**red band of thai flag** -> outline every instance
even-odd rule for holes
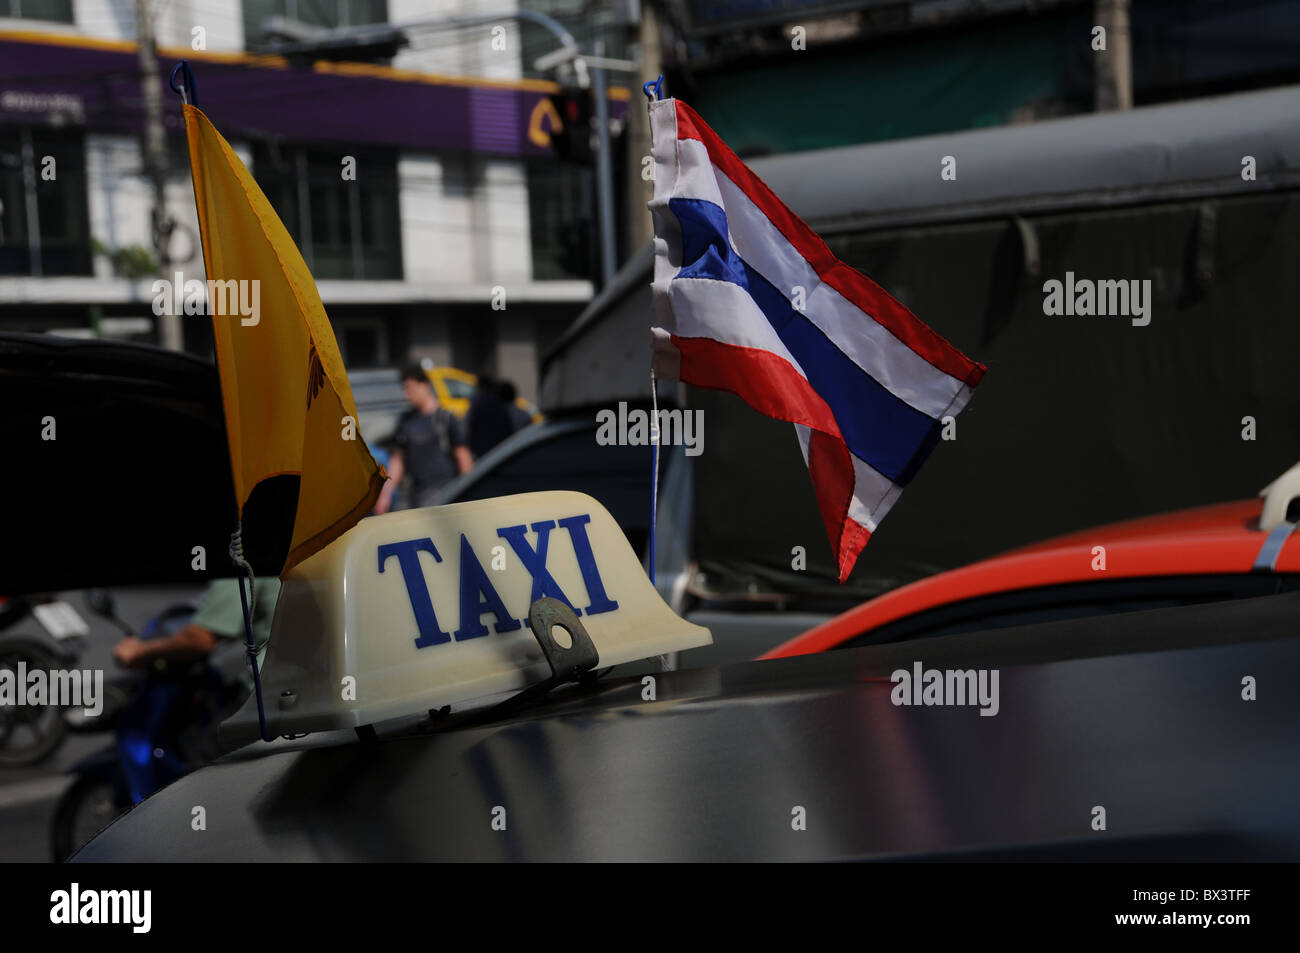
[[[656,374],[697,386],[734,392],[762,414],[795,423],[843,583],[874,529],[938,441],[943,418],[958,414],[987,369],[966,357],[862,273],[838,260],[810,227],[791,212],[688,106],[675,99],[650,104],[656,191],[650,206],[655,221],[654,336]]]

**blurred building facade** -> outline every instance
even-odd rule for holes
[[[153,195],[142,138],[151,115],[141,85],[138,6],[134,0],[0,0],[0,328],[162,341],[160,322],[151,309],[157,275],[204,279],[179,99],[165,84],[173,64],[185,57],[194,67],[200,104],[255,175],[313,270],[349,368],[379,367],[417,357],[512,378],[527,396],[536,393],[537,356],[594,294],[594,216],[591,164],[567,160],[559,138],[565,94],[531,62],[560,44],[546,30],[517,18],[511,0],[145,0],[155,41],[167,144],[166,216],[172,224],[161,264],[152,228]],[[411,23],[401,42],[302,56],[273,54],[272,17],[294,21],[292,39],[322,28]],[[586,48],[603,21],[583,5],[552,0],[535,5],[569,23]],[[185,348],[199,353],[211,349],[206,317],[181,318]],[[615,77],[608,99],[617,125],[627,110],[626,78]]]
[[[592,297],[599,272],[596,192],[586,108],[573,73],[538,64],[560,41],[520,11],[544,14],[567,29],[580,49],[640,63],[640,74],[610,74],[617,255],[623,261],[650,237],[642,159],[650,148],[639,83],[663,71],[669,94],[685,97],[742,156],[751,157],[1016,123],[1089,111],[1100,106],[1094,27],[1123,10],[1109,43],[1127,38],[1129,100],[1137,105],[1300,81],[1300,4],[1276,0],[589,0],[0,0],[0,327],[163,340],[150,306],[156,275],[203,277],[178,97],[165,87],[170,66],[183,56],[194,64],[201,105],[251,168],[312,267],[350,368],[375,367],[417,358],[513,377],[527,396],[536,394],[537,358]],[[166,218],[174,222],[160,263],[152,228],[153,197],[142,140],[151,114],[140,81],[139,2],[152,23],[167,144]],[[376,31],[348,46],[312,49],[317,30],[370,27]],[[209,349],[206,320],[190,317],[180,326],[188,350]]]
[[[686,98],[742,157],[898,139],[1068,115],[1108,107],[1098,101],[1098,71],[1116,51],[1127,47],[1131,104],[1137,106],[1300,82],[1300,5],[1288,0],[705,0],[660,0],[658,16],[663,26],[662,58],[672,94]],[[1107,25],[1106,50],[1097,49],[1096,28]]]

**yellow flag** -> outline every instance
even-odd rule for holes
[[[277,492],[261,492],[258,499],[275,511],[274,520],[258,520],[258,527],[279,521],[277,536],[290,538],[282,572],[330,543],[370,511],[387,476],[371,455],[357,428],[355,404],[333,332],[308,268],[276,213],[240,159],[199,108],[183,105],[236,496],[242,522],[254,492],[276,486]],[[246,546],[267,542],[250,538],[253,527],[244,525]],[[297,485],[291,532],[288,523]]]

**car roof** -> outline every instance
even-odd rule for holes
[[[496,445],[477,461],[474,467],[450,481],[440,490],[436,502],[440,504],[454,502],[465,498],[465,494],[475,485],[493,474],[499,466],[506,463],[513,457],[527,449],[555,438],[588,429],[595,430],[597,425],[594,417],[578,416],[574,417],[550,417],[521,428]]]
[[[140,344],[0,331],[0,440],[9,455],[0,471],[0,498],[5,499],[4,546],[0,548],[0,583],[10,595],[111,585],[201,582],[229,571],[229,563],[212,555],[226,552],[233,524],[233,486],[217,370],[210,360]],[[250,538],[245,551],[259,573],[275,574],[283,558]],[[35,425],[57,422],[56,439],[40,440]],[[194,569],[193,546],[209,553],[205,569]],[[180,467],[178,478],[167,474],[171,465]]]
[[[1103,525],[1051,538],[1047,540],[1017,548],[1004,555],[1040,552],[1072,547],[1085,543],[1092,544],[1101,536],[1111,543],[1158,540],[1173,544],[1195,544],[1208,538],[1219,541],[1228,540],[1253,539],[1255,534],[1260,532],[1259,521],[1263,501],[1259,498],[1222,503],[1158,514]]]
[[[866,602],[767,652],[763,658],[778,658],[828,650],[861,633],[935,607],[994,594],[1048,586],[1159,576],[1241,574],[1250,573],[1269,534],[1258,527],[1263,500],[1252,499],[1200,507],[1110,524],[1054,538],[911,583]],[[1300,545],[1289,535],[1272,568],[1277,572],[1300,572]],[[1098,554],[1096,547],[1104,548],[1104,570],[1094,569]]]
[[[1247,706],[1231,688],[1242,672],[1267,672],[1282,685],[1300,677],[1295,620],[1300,592],[1268,597],[1055,622],[852,649],[840,653],[656,674],[656,700],[646,700],[640,676],[563,689],[528,709],[494,719],[438,722],[361,742],[343,735],[248,746],[175,782],[121,817],[76,855],[77,861],[376,860],[798,860],[962,855],[978,849],[1005,860],[1033,850],[1040,859],[1168,859],[1173,847],[1193,857],[1292,859],[1300,855],[1296,772],[1300,694],[1278,690]],[[985,717],[969,707],[894,707],[890,673],[919,661],[929,669],[1001,668],[998,717]],[[1104,839],[1079,819],[1079,778],[1102,777],[1127,820]],[[791,809],[804,805],[813,836],[791,835]],[[208,834],[195,838],[189,823],[194,804],[207,806]],[[1162,699],[1158,718],[1133,716],[1147,698]],[[1270,811],[1259,811],[1260,790],[1276,792]],[[498,807],[509,817],[505,831],[488,823]]]

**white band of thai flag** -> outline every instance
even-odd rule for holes
[[[776,197],[687,105],[672,99],[650,103],[656,190],[650,205],[655,225],[655,266],[652,286],[656,327],[652,330],[655,374],[702,387],[732,391],[761,413],[795,423],[843,582],[872,532],[939,440],[942,418],[960,412],[986,369],[963,355],[866,276],[835,258],[823,241]]]

